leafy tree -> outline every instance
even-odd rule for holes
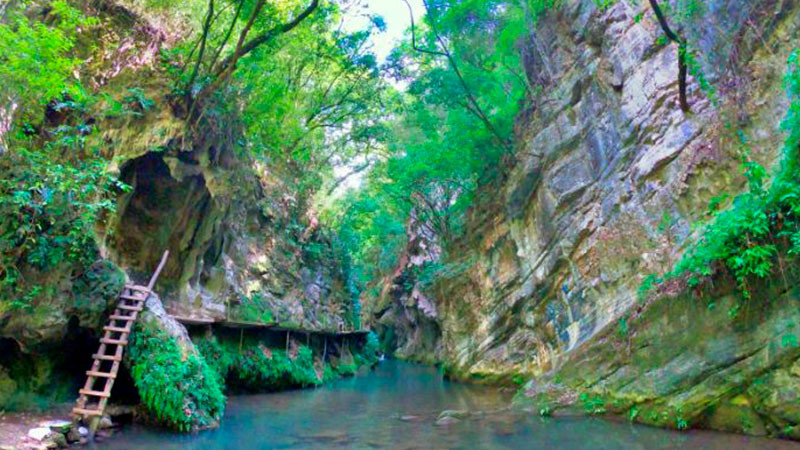
[[[339,236],[352,251],[354,272],[362,286],[367,286],[393,268],[406,243],[406,225],[411,221],[446,246],[461,234],[466,213],[479,187],[500,176],[503,157],[511,157],[513,120],[526,99],[535,95],[536,88],[529,85],[523,71],[518,45],[528,25],[556,3],[551,1],[524,3],[498,0],[488,2],[473,0],[445,1],[426,1],[426,16],[421,20],[414,18],[407,39],[394,49],[384,67],[385,72],[406,88],[398,97],[379,142],[385,150],[374,163],[360,190],[343,196],[327,212],[327,219],[337,225]]]
[[[97,25],[96,19],[86,17],[63,1],[54,1],[45,12],[50,24],[28,18],[25,14],[26,8],[32,7],[33,1],[21,1],[4,7],[4,20],[0,21],[0,154],[8,144],[7,136],[11,131],[11,124],[16,120],[30,120],[38,112],[36,108],[65,93],[76,99],[83,96],[83,92],[70,75],[80,61],[69,54],[74,47],[79,30]]]
[[[71,75],[79,62],[71,54],[79,32],[98,23],[62,1],[55,1],[40,14],[46,21],[33,20],[24,14],[25,8],[34,6],[30,1],[16,4],[5,10],[5,21],[0,24],[0,93],[10,123],[0,131],[8,146],[8,152],[0,158],[0,260],[0,314],[8,307],[32,309],[39,294],[53,287],[39,284],[40,275],[64,266],[80,271],[95,259],[97,250],[94,241],[94,228],[105,215],[114,210],[113,194],[128,188],[106,172],[107,162],[85,144],[94,127],[79,119],[90,98]],[[67,117],[58,124],[42,124],[38,116],[46,104],[52,110]]]

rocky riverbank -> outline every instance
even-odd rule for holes
[[[56,405],[44,412],[34,412],[4,413],[0,414],[0,450],[51,450],[89,444],[89,428],[64,419],[69,417],[73,403],[64,403]],[[131,419],[133,410],[129,407],[109,406],[107,414],[101,419],[99,428],[95,436],[97,441],[110,438],[118,424]]]

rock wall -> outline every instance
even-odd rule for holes
[[[96,137],[121,180],[133,188],[117,198],[117,213],[99,233],[103,254],[137,280],[146,280],[165,250],[170,250],[170,256],[159,284],[166,309],[175,315],[219,320],[274,321],[314,329],[335,329],[351,327],[345,319],[351,305],[343,287],[344,281],[325,230],[319,229],[305,199],[297,198],[290,171],[286,168],[249,158],[229,135],[207,132],[199,137],[188,129],[171,95],[169,78],[149,67],[124,71],[105,87],[114,98],[123,98],[133,86],[153,105],[137,114],[109,118]]]
[[[115,210],[96,229],[97,260],[87,266],[66,263],[43,272],[21,266],[20,270],[31,284],[46,286],[29,308],[13,310],[0,306],[0,344],[15,347],[7,358],[0,358],[0,385],[6,390],[9,372],[16,386],[30,373],[9,370],[17,351],[32,359],[58,361],[59,355],[77,350],[90,356],[124,281],[146,283],[165,249],[171,256],[156,288],[169,315],[198,318],[252,322],[277,322],[285,326],[316,330],[351,330],[353,306],[327,230],[320,228],[307,199],[300,196],[290,168],[265,158],[257,160],[241,147],[247,144],[234,117],[220,117],[193,130],[173,92],[174,84],[159,55],[180,39],[181,24],[159,22],[156,13],[124,1],[99,0],[88,2],[73,2],[75,7],[99,19],[99,25],[81,33],[75,55],[85,61],[75,73],[96,100],[79,110],[44,110],[42,142],[64,123],[86,125],[86,153],[99,154],[108,162],[109,171],[131,188],[118,194]],[[39,371],[43,378],[82,378],[88,361],[77,374]],[[80,348],[68,346],[66,337],[78,334],[85,338]],[[12,171],[9,161],[0,160],[0,173]],[[78,390],[70,388],[58,398],[68,398]]]
[[[688,243],[698,238],[691,224],[703,220],[710,198],[743,190],[745,181],[739,170],[741,146],[736,129],[748,137],[752,156],[769,168],[777,161],[784,137],[779,125],[788,105],[781,82],[787,58],[798,42],[800,19],[797,2],[718,0],[706,2],[704,12],[681,28],[701,47],[703,72],[717,91],[703,92],[697,78],[690,77],[689,97],[692,113],[683,113],[678,104],[677,47],[668,44],[647,2],[619,2],[600,10],[592,0],[571,0],[542,18],[522,50],[530,83],[543,86],[541,93],[517,119],[515,161],[506,179],[485,189],[471,212],[465,237],[447,252],[470,266],[465,275],[440,281],[434,290],[441,336],[439,356],[453,377],[476,380],[509,381],[518,373],[546,383],[554,373],[580,372],[589,378],[563,376],[574,389],[598,387],[609,398],[625,398],[628,406],[660,401],[672,408],[670,419],[675,425],[675,410],[682,409],[681,419],[700,424],[710,408],[729,402],[744,404],[736,394],[758,388],[757,375],[788,364],[798,356],[792,352],[771,352],[775,343],[761,333],[780,328],[773,320],[795,313],[795,294],[783,293],[759,326],[732,325],[723,310],[701,314],[688,301],[666,300],[649,313],[623,364],[609,345],[608,336],[639,307],[636,293],[645,275],[669,271]],[[795,392],[796,380],[792,378],[792,388],[754,401],[772,432],[779,430],[784,396]],[[776,387],[785,386],[792,368],[769,371]],[[705,425],[720,428],[730,427],[710,420]],[[653,350],[656,341],[667,349]],[[622,394],[627,388],[636,401]]]
[[[426,286],[420,282],[420,272],[426,264],[435,263],[441,258],[441,250],[435,234],[426,224],[417,221],[413,214],[406,230],[409,240],[392,273],[381,282],[382,290],[376,301],[366,301],[367,307],[366,316],[373,318],[372,328],[381,338],[383,348],[398,357],[426,363],[435,363],[441,359],[441,331],[439,327],[439,314],[437,310],[435,300],[426,293]]]

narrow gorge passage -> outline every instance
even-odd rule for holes
[[[101,449],[191,448],[700,449],[790,448],[800,436],[800,0],[22,0],[0,3],[0,450],[36,450],[86,446]],[[165,251],[170,255],[154,287],[142,290]]]

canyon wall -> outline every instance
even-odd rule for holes
[[[234,114],[227,116],[216,110],[208,112],[209,119],[190,124],[162,54],[179,41],[186,24],[165,22],[156,11],[143,11],[137,2],[100,0],[93,2],[74,2],[85,14],[97,18],[97,25],[79,35],[75,52],[85,62],[74,72],[94,98],[84,107],[56,105],[55,101],[42,108],[43,120],[39,133],[42,143],[64,129],[84,129],[85,153],[95,155],[128,187],[115,190],[114,209],[106,214],[89,240],[94,262],[65,262],[41,271],[33,264],[20,265],[19,271],[29,286],[43,286],[24,307],[5,307],[11,302],[0,302],[0,409],[27,409],[36,402],[73,400],[95,353],[103,326],[125,281],[145,284],[166,249],[171,255],[155,289],[163,302],[165,320],[153,322],[151,333],[171,331],[164,322],[188,336],[185,329],[167,317],[252,323],[277,323],[286,328],[331,332],[353,329],[357,319],[349,292],[344,288],[346,277],[333,250],[330,231],[319,225],[308,199],[302,196],[290,166],[276,158],[252,156]],[[327,350],[327,362],[321,362],[323,342],[313,345],[321,378],[324,365],[343,353],[333,344]],[[4,175],[15,171],[10,160],[1,159],[0,170]],[[47,8],[33,3],[29,13],[46,17]],[[198,354],[191,345],[178,340],[185,356]],[[306,342],[285,337],[294,350]],[[203,414],[192,427],[209,425]],[[121,384],[141,381],[125,376]],[[139,351],[146,358],[149,347]],[[10,397],[16,390],[19,401]]]
[[[789,103],[782,83],[788,56],[797,46],[800,23],[799,4],[785,1],[709,1],[701,14],[679,27],[699,48],[701,72],[715,90],[702,89],[697,77],[689,77],[690,113],[682,112],[678,100],[678,48],[664,39],[663,32],[647,2],[635,6],[622,0],[603,10],[590,0],[571,0],[544,16],[525,42],[523,52],[529,82],[543,89],[517,119],[515,160],[505,179],[482,190],[471,212],[465,236],[449,250],[451,264],[464,264],[468,269],[437,283],[427,294],[434,300],[440,337],[436,344],[403,344],[418,350],[404,355],[413,359],[439,359],[454,378],[489,381],[533,380],[526,390],[548,414],[551,408],[597,397],[606,410],[633,415],[637,420],[669,426],[698,425],[758,433],[795,435],[800,387],[794,346],[780,346],[781,336],[794,333],[797,293],[765,288],[755,304],[774,299],[769,306],[739,323],[727,315],[733,288],[708,293],[719,307],[710,312],[705,301],[685,297],[656,299],[654,306],[639,300],[639,287],[647,275],[668,272],[698,235],[711,198],[743,191],[747,180],[741,175],[741,136],[746,136],[754,159],[769,168],[779,160],[785,135],[779,127]],[[745,419],[713,413],[733,404]],[[619,327],[633,337],[616,340]]]

